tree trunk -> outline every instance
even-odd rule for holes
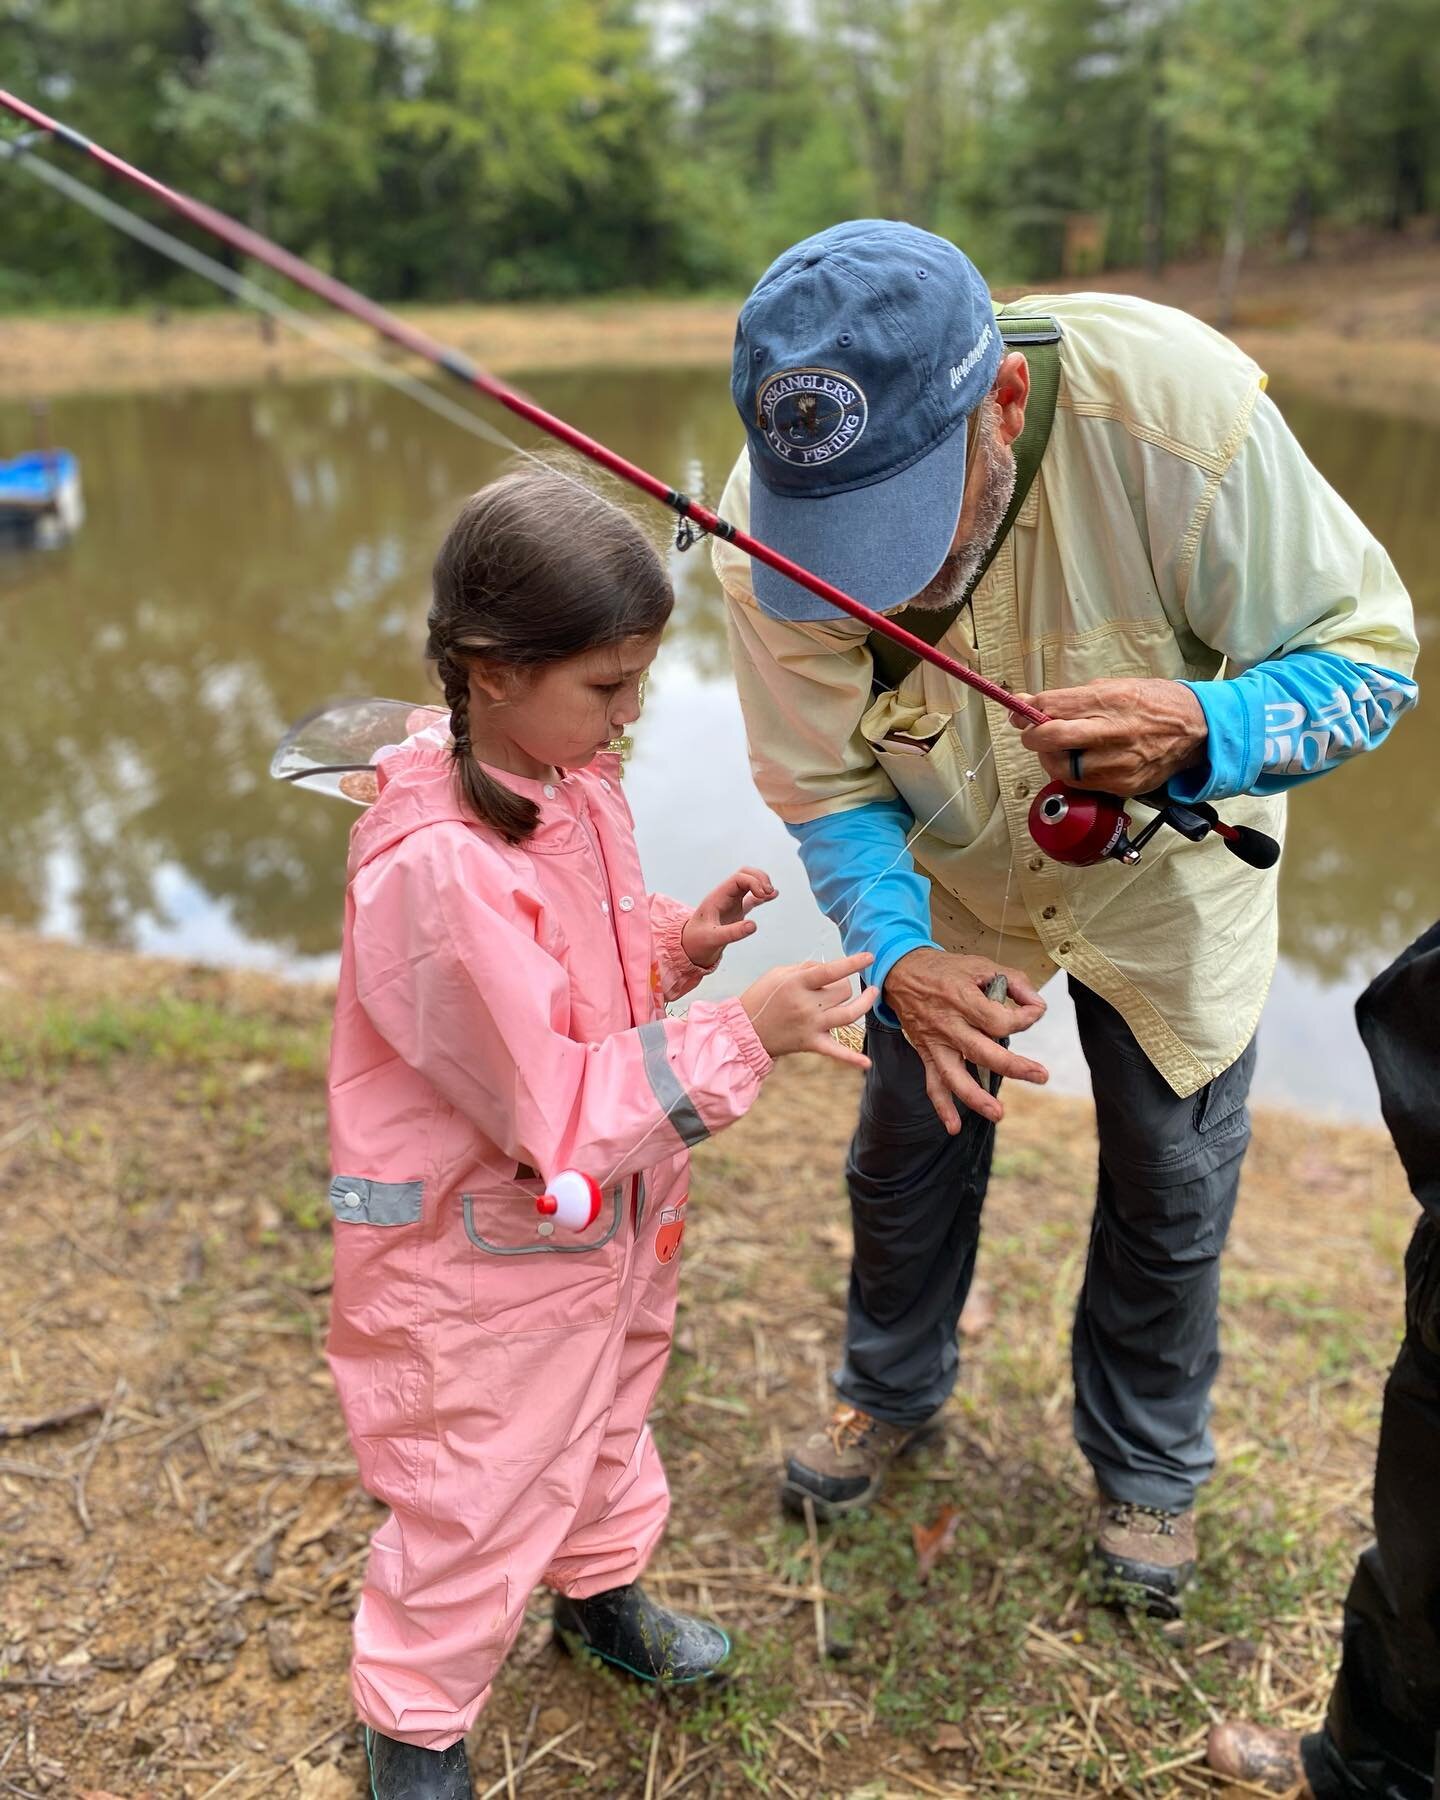
[[[1167,136],[1161,103],[1164,93],[1164,62],[1159,33],[1153,39],[1149,60],[1151,67],[1151,93],[1147,139],[1147,171],[1144,219],[1142,229],[1145,269],[1152,276],[1157,276],[1164,266],[1166,247],[1167,165]]]
[[[1222,331],[1228,331],[1233,323],[1237,290],[1246,241],[1247,181],[1243,172],[1239,175],[1232,199],[1230,218],[1227,225],[1220,267],[1217,293],[1218,325]]]
[[[1292,260],[1308,260],[1313,252],[1314,193],[1309,177],[1301,179],[1292,197],[1286,238],[1287,250]]]

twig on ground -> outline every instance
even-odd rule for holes
[[[74,1502],[76,1513],[85,1532],[88,1536],[94,1529],[88,1508],[86,1493],[86,1483],[97,1456],[110,1431],[116,1408],[126,1388],[125,1377],[117,1377],[114,1389],[105,1407],[101,1422],[88,1444],[80,1466],[74,1477]]]
[[[827,1651],[827,1628],[819,1540],[813,1500],[808,1494],[804,1497],[803,1506],[811,1560],[815,1637],[820,1667],[824,1667]]]
[[[656,1776],[663,1723],[663,1718],[657,1717],[651,1740],[644,1793],[644,1800],[655,1800],[655,1792]]]
[[[97,1399],[88,1401],[36,1418],[8,1423],[0,1422],[0,1440],[12,1440],[31,1436],[67,1425],[81,1419],[102,1413],[104,1403]]]
[[[524,1768],[532,1768],[545,1757],[582,1727],[584,1721],[578,1721],[564,1731],[553,1736],[540,1746],[516,1774],[522,1773]],[[506,1788],[506,1777],[502,1776],[480,1795],[478,1800],[493,1800]]]

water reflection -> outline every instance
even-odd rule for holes
[[[7,692],[0,733],[10,788],[0,821],[0,916],[101,941],[312,971],[328,969],[334,951],[348,809],[274,786],[263,775],[272,745],[288,721],[333,694],[422,693],[419,660],[429,559],[459,499],[494,472],[500,455],[385,388],[339,380],[305,387],[62,400],[53,406],[53,433],[81,455],[89,512],[84,532],[63,551],[0,562]],[[1348,1011],[1349,991],[1440,910],[1434,769],[1440,764],[1437,710],[1423,705],[1388,748],[1297,796],[1283,876],[1286,1013],[1279,1038],[1303,1016],[1311,1047]],[[768,856],[787,891],[755,960],[816,953],[828,940],[784,835],[749,788],[727,669],[722,615],[703,547],[674,560],[680,605],[655,677],[632,776],[643,843],[656,885],[696,894],[740,859]],[[1440,602],[1432,495],[1440,478],[1440,432],[1283,395],[1282,403],[1313,458],[1387,544],[1434,637]],[[737,443],[723,371],[553,375],[528,384],[542,402],[688,490],[717,496]],[[0,408],[0,446],[21,447],[28,414]],[[730,970],[732,985],[751,970],[743,957]]]

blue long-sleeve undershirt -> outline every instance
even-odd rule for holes
[[[1276,795],[1313,778],[1380,744],[1398,716],[1416,704],[1418,686],[1409,678],[1323,650],[1309,650],[1264,662],[1230,680],[1187,683],[1201,703],[1208,729],[1206,761],[1171,778],[1167,786],[1174,799],[1192,801],[1221,799],[1241,794]]]
[[[1275,796],[1382,742],[1396,717],[1415,704],[1419,692],[1413,680],[1324,651],[1300,651],[1260,664],[1232,680],[1189,683],[1205,711],[1208,733],[1206,761],[1170,780],[1168,790],[1178,800],[1217,800],[1243,793]],[[905,840],[916,824],[908,806],[898,800],[873,802],[788,827],[797,844],[815,901],[840,929],[846,954],[868,949],[875,958],[866,978],[881,987],[896,961],[916,948],[936,944],[930,929],[929,880],[917,871]],[[886,1007],[875,1008],[883,1023],[897,1022]]]

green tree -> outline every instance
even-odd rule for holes
[[[1231,322],[1240,267],[1249,236],[1281,218],[1301,179],[1325,162],[1323,132],[1337,89],[1337,68],[1323,53],[1337,0],[1192,0],[1180,22],[1166,66],[1164,106],[1174,129],[1177,163],[1195,190],[1208,183],[1225,221],[1218,301],[1221,327]]]

